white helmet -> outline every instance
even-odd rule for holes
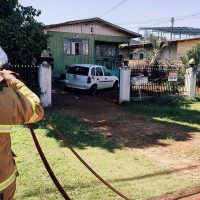
[[[8,59],[7,55],[1,47],[0,48],[0,68],[4,65],[8,63]]]

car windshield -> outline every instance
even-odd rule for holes
[[[67,73],[72,74],[80,75],[87,76],[88,76],[89,68],[88,67],[78,66],[73,66],[69,68],[67,72]]]

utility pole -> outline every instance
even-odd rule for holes
[[[174,24],[174,17],[172,17],[171,20],[171,41],[172,39],[173,30]]]

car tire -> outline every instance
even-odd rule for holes
[[[94,96],[95,94],[96,96],[97,90],[97,85],[92,85],[90,89],[89,90],[90,95]]]
[[[118,81],[115,81],[112,88],[113,90],[117,90],[118,88]]]

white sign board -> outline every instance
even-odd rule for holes
[[[177,81],[178,79],[178,73],[176,72],[169,72],[168,79],[168,81],[173,82],[173,81]]]
[[[131,85],[141,85],[149,83],[148,82],[148,77],[143,77],[137,76],[139,77],[132,77],[131,80]]]

